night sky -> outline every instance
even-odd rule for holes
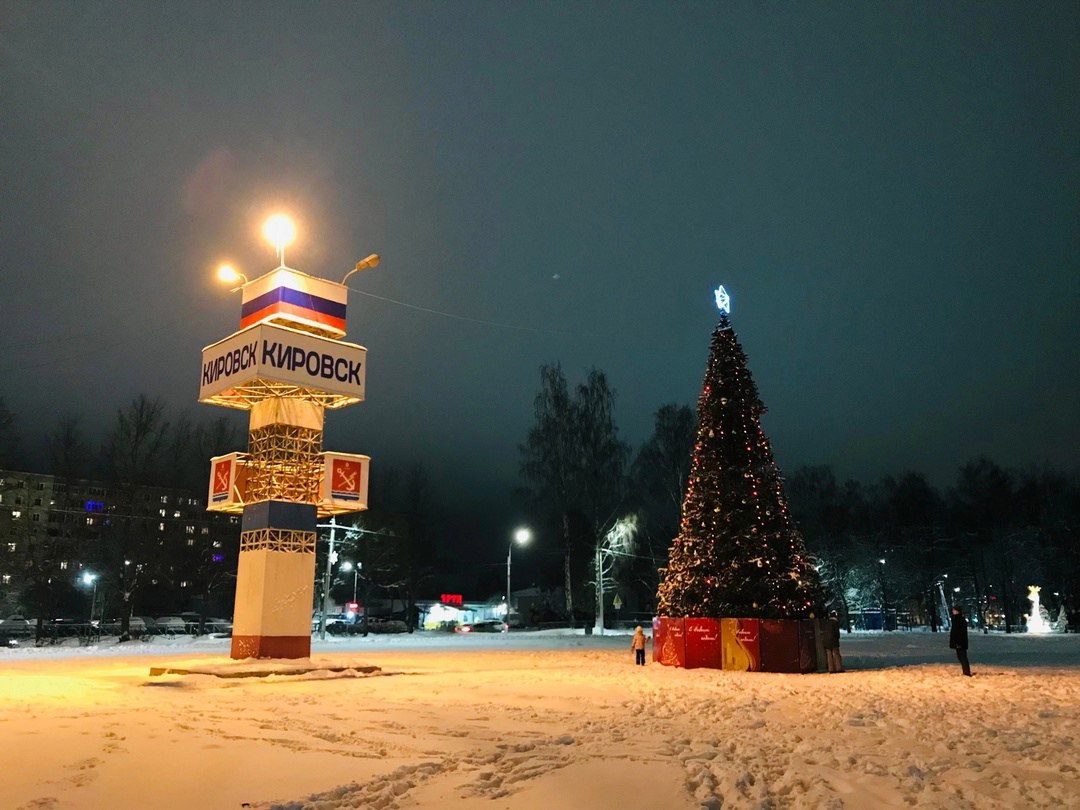
[[[285,210],[299,225],[287,264],[335,280],[371,251],[382,254],[382,266],[352,277],[348,339],[369,348],[368,402],[327,417],[327,448],[373,455],[373,465],[424,463],[442,502],[456,510],[497,562],[516,517],[511,499],[542,363],[560,361],[572,384],[598,366],[616,389],[620,433],[636,447],[651,433],[653,413],[662,403],[696,403],[717,313],[711,291],[722,282],[732,294],[734,324],[769,412],[764,422],[783,470],[820,463],[861,481],[914,468],[944,486],[962,463],[984,453],[1005,466],[1040,462],[1075,470],[1080,439],[1080,353],[1076,342],[1080,276],[1080,5],[1070,2],[952,4],[900,3],[33,3],[0,1],[0,393],[17,415],[30,450],[63,414],[80,413],[91,436],[139,392],[208,418],[225,412],[196,404],[201,348],[238,328],[240,301],[212,277],[223,257],[253,278],[277,263],[258,231],[266,214]]]

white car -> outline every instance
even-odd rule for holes
[[[155,621],[157,632],[168,635],[187,634],[187,625],[183,618],[176,616],[165,616],[156,618]]]

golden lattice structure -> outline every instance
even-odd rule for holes
[[[312,531],[288,530],[268,528],[241,532],[240,547],[241,552],[265,550],[284,552],[314,554],[316,546],[316,533]]]
[[[287,424],[272,424],[249,430],[249,498],[250,502],[271,501],[284,501],[313,504],[317,502],[322,473],[322,457],[323,431]]]
[[[258,403],[273,397],[310,402],[327,409],[338,409],[362,401],[359,397],[323,391],[302,386],[259,379],[255,379],[246,383],[234,386],[227,390],[201,400],[206,403],[243,410],[249,410]]]

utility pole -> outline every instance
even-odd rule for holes
[[[319,640],[325,640],[330,591],[332,568],[336,554],[335,550],[336,530],[336,517],[331,517],[330,523],[322,525],[318,528],[330,528],[329,547],[323,581],[323,594],[321,615],[319,629]]]
[[[603,586],[603,567],[602,544],[597,541],[595,551],[595,568],[596,612],[596,622],[593,634],[604,635],[604,609]]]

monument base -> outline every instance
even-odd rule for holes
[[[660,664],[689,668],[710,668],[740,671],[799,673],[816,672],[818,668],[817,641],[817,624],[814,620],[692,617],[683,618],[659,617],[653,621],[653,659]]]
[[[231,659],[264,658],[282,658],[287,659],[306,658],[310,656],[311,636],[256,636],[252,635],[238,636],[233,634],[230,655]]]

